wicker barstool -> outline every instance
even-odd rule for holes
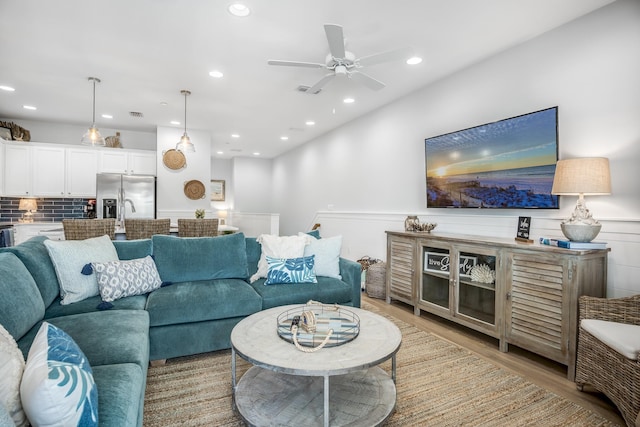
[[[178,237],[212,237],[218,235],[218,218],[213,219],[178,219]]]
[[[108,219],[63,219],[62,222],[66,241],[67,240],[81,240],[108,235],[112,241],[115,239],[115,218],[110,218]]]
[[[157,234],[170,235],[170,218],[165,219],[125,219],[125,231],[127,240],[145,239]]]
[[[619,409],[628,427],[640,426],[640,360],[637,353],[631,359],[608,346],[583,328],[579,326],[575,383],[580,391],[586,383],[590,385],[608,397]],[[640,325],[640,294],[636,296],[610,299],[585,296],[581,296],[579,300],[579,313],[580,321],[587,319],[593,319],[611,322],[611,326],[615,328],[618,324],[635,325]]]

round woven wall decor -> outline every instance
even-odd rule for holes
[[[184,154],[180,151],[173,149],[169,149],[163,153],[163,162],[166,167],[173,170],[177,170],[186,167],[186,158]]]
[[[196,200],[201,199],[205,197],[205,185],[201,181],[195,180],[191,180],[186,182],[184,186],[184,192],[187,197],[192,200]]]

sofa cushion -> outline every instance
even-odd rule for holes
[[[68,334],[51,324],[43,322],[30,349],[21,385],[21,397],[25,412],[32,425],[41,426],[71,425],[78,426],[98,426],[98,394],[91,368],[83,352]]]
[[[173,236],[157,235],[152,236],[153,246],[153,254],[162,282],[181,282],[218,279],[228,279],[237,278],[244,279],[248,277],[247,260],[245,237],[241,232],[228,235],[213,237],[204,237],[182,238]]]
[[[261,246],[261,255],[258,264],[257,272],[250,277],[250,281],[253,282],[260,278],[266,277],[268,272],[269,267],[266,258],[268,256],[275,258],[298,258],[303,256],[305,246],[311,241],[312,237],[308,235],[288,236],[280,236],[265,234],[258,236],[257,241]]]
[[[33,277],[38,287],[46,308],[60,295],[60,289],[55,269],[44,242],[49,239],[45,236],[36,236],[16,246],[2,249],[14,253],[23,263],[27,268]]]
[[[1,252],[0,257],[0,310],[0,322],[13,337],[17,340],[27,333],[35,324],[43,318],[45,309],[41,294],[33,278],[25,266],[14,253],[7,252]]]
[[[46,321],[65,331],[78,345],[83,351],[92,367],[103,365],[126,363],[136,363],[146,371],[149,354],[149,314],[143,310],[108,310],[51,318]],[[28,354],[32,342],[38,330],[39,325],[31,330],[22,338],[18,341],[18,345],[23,354]]]
[[[262,297],[262,309],[272,308],[272,307],[291,304],[303,304],[310,300],[318,301],[324,303],[331,304],[335,303],[342,304],[352,304],[352,289],[350,285],[338,279],[317,276],[318,283],[310,283],[302,285],[294,284],[281,284],[274,286],[264,286],[265,279],[259,279],[251,284],[256,292]]]
[[[144,393],[146,379],[145,374],[139,365],[131,363],[96,366],[92,368],[95,383],[98,389],[98,413],[101,427],[116,427],[139,426],[138,421],[141,403],[140,398]]]
[[[152,239],[139,239],[137,240],[116,240],[112,241],[120,260],[129,260],[143,258],[149,255],[152,255]]]
[[[83,267],[87,264],[93,262],[118,261],[118,255],[114,246],[107,235],[83,240],[57,241],[48,240],[44,242],[48,250],[56,272],[60,286],[61,303],[64,305],[76,302],[98,294],[99,292],[95,275],[86,275],[82,274]]]
[[[100,309],[97,308],[102,301],[101,296],[98,295],[72,304],[64,305],[60,304],[60,298],[56,299],[45,311],[44,319],[49,319],[57,317],[98,311]],[[111,302],[111,310],[144,310],[146,305],[146,295],[139,295],[122,298]]]
[[[10,425],[14,424],[20,427],[27,426],[28,422],[23,410],[20,397],[20,385],[25,363],[24,357],[18,348],[15,339],[0,325],[0,409],[6,409],[11,421]],[[4,425],[0,420],[0,425]]]
[[[336,278],[341,280],[339,261],[342,243],[342,236],[337,236],[333,237],[321,239],[312,238],[309,244],[304,248],[304,257],[315,255],[314,266],[316,275]]]
[[[160,287],[162,283],[155,264],[150,255],[140,259],[112,261],[104,263],[92,263],[93,270],[97,279],[100,295],[103,301],[111,302],[121,298],[129,296],[146,294]]]
[[[308,257],[292,258],[287,259],[281,258],[273,258],[269,256],[266,257],[269,266],[265,283],[265,285],[269,285],[287,283],[317,283],[316,276],[314,270],[314,255]]]
[[[146,310],[149,314],[151,327],[158,326],[230,318],[250,315],[260,310],[262,306],[261,298],[246,281],[239,279],[214,279],[216,280],[193,281],[182,282],[163,287],[148,295]]]

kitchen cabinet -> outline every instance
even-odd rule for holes
[[[41,222],[35,223],[14,223],[14,244],[17,245],[35,236],[46,236],[51,240],[64,240],[64,232],[62,223],[46,222]]]
[[[19,145],[5,144],[4,173],[4,195],[17,197],[32,196],[31,175],[31,150],[30,146],[24,145]]]
[[[416,315],[426,311],[499,339],[499,350],[507,352],[509,345],[515,345],[563,364],[567,366],[567,375],[570,380],[574,379],[578,321],[578,300],[581,295],[604,297],[606,293],[608,249],[588,250],[573,250],[488,237],[439,233],[395,232],[387,231],[387,302],[396,299],[412,305]]]
[[[136,150],[105,149],[100,151],[99,156],[99,164],[98,171],[101,173],[116,173],[125,174],[148,175],[156,175],[156,156],[155,152]]]
[[[65,155],[65,147],[39,146],[30,147],[32,153],[31,158],[32,187],[31,194],[40,197],[65,197]]]
[[[96,173],[98,162],[98,152],[93,149],[71,148],[67,149],[66,168],[66,193],[67,197],[79,197],[96,198]]]

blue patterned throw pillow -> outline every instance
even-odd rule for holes
[[[68,426],[98,426],[98,403],[97,388],[94,382],[93,374],[85,355],[69,335],[49,322],[43,322],[33,342],[28,355],[20,390],[23,408],[32,425],[43,426],[61,425]]]
[[[128,296],[145,294],[161,287],[162,282],[155,263],[151,256],[140,259],[113,261],[98,263],[92,263],[93,270],[95,271],[100,294],[103,301],[110,302]]]
[[[275,258],[267,256],[268,270],[265,285],[288,283],[317,283],[314,267],[314,255],[308,257],[290,258]]]

